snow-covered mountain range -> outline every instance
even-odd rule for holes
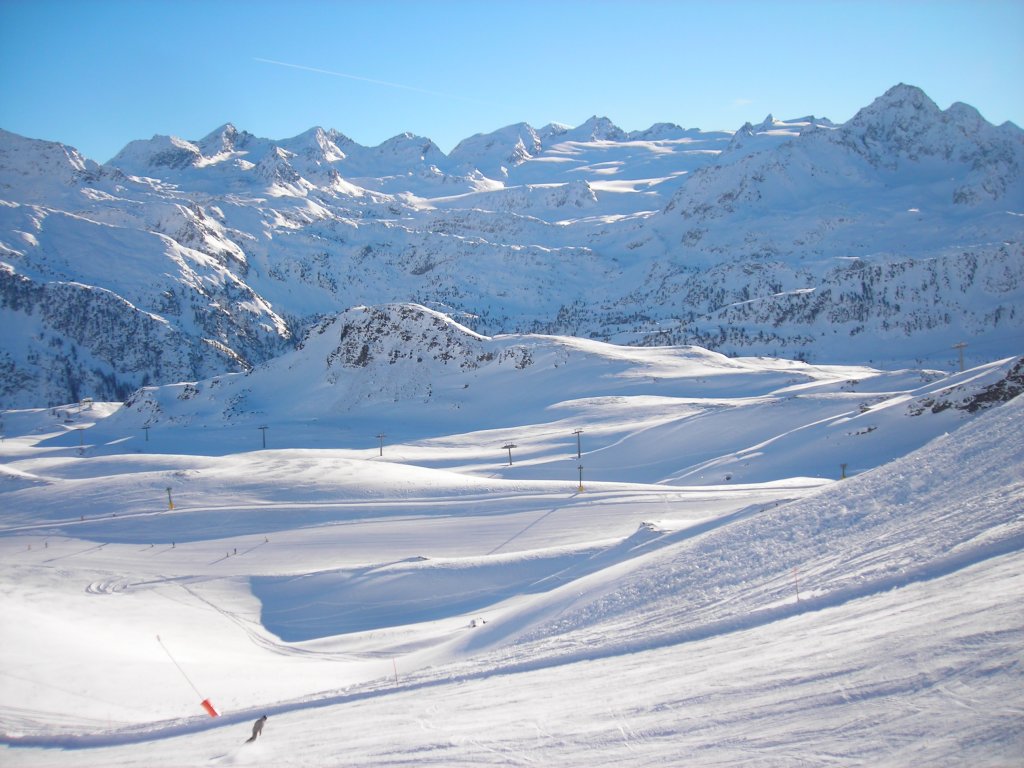
[[[199,141],[163,136],[131,143],[107,164],[96,164],[69,147],[0,132],[0,405],[35,406],[81,399],[124,400],[141,385],[191,381],[249,369],[293,349],[347,308],[414,301],[443,312],[479,335],[544,332],[634,345],[697,344],[727,355],[776,355],[815,362],[956,367],[954,343],[965,342],[968,364],[1018,354],[1024,330],[1024,131],[1009,123],[995,127],[963,103],[941,110],[916,87],[897,85],[842,125],[814,117],[749,124],[734,132],[710,132],[664,124],[631,134],[596,116],[577,128],[520,124],[464,140],[447,155],[428,139],[404,133],[376,147],[362,147],[337,131],[315,128],[287,140],[267,140],[226,124]]]

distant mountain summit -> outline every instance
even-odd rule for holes
[[[602,116],[577,126],[516,124],[467,138],[446,155],[430,139],[406,133],[367,148],[334,130],[317,127],[283,141],[258,137],[228,122],[198,140],[163,135],[129,143],[109,164],[99,165],[66,146],[0,131],[0,322],[7,331],[0,346],[0,401],[5,407],[43,405],[85,397],[122,400],[138,387],[250,370],[295,347],[311,328],[347,309],[417,302],[485,336],[526,332],[580,336],[635,345],[696,344],[730,355],[766,355],[881,366],[957,366],[953,343],[963,341],[968,362],[1014,355],[1024,334],[1024,131],[1010,123],[995,127],[965,103],[941,110],[918,87],[894,86],[842,125],[814,116],[766,120],[731,131],[704,131],[663,122],[629,134]]]
[[[1024,144],[1023,132],[1012,124],[996,127],[986,122],[974,108],[958,102],[943,112],[920,88],[899,84],[858,112],[839,132],[845,145],[859,152],[873,164],[894,170],[898,169],[901,161],[923,162],[927,160],[970,166],[973,172],[982,172],[986,177],[1002,176],[999,194],[1009,190],[1021,177],[1020,149]]]
[[[194,143],[175,137],[158,135],[148,140],[139,140],[132,142],[123,149],[111,160],[110,165],[122,169],[127,173],[135,175],[144,175],[154,169],[166,169],[177,170],[188,167],[196,167],[203,161],[202,150]]]
[[[449,163],[455,168],[468,173],[477,170],[492,178],[503,179],[508,178],[509,168],[513,168],[541,154],[544,148],[540,134],[526,123],[519,123],[488,134],[478,134],[460,142],[448,156]]]
[[[628,138],[625,132],[606,117],[593,116],[581,125],[567,132],[565,138],[582,141],[624,141]]]

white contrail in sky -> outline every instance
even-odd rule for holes
[[[455,99],[494,106],[501,106],[490,102],[482,101],[468,97],[450,94],[419,88],[414,86],[386,81],[314,67],[268,59],[254,56],[254,61],[305,71],[364,82],[387,87],[406,90],[449,99]]]

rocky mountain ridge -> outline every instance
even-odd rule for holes
[[[162,444],[188,433],[213,453],[259,448],[268,429],[274,448],[319,446],[369,448],[373,439],[403,444],[400,460],[423,461],[425,446],[444,444],[446,434],[473,434],[468,456],[489,455],[497,462],[501,451],[514,449],[532,473],[564,474],[571,435],[582,426],[588,437],[588,468],[620,477],[623,451],[635,459],[662,438],[671,445],[650,482],[725,483],[780,479],[762,461],[767,429],[775,451],[784,443],[804,457],[800,469],[814,475],[838,466],[844,456],[859,455],[858,473],[948,432],[986,410],[1018,396],[1024,389],[1023,358],[1009,358],[954,373],[912,370],[882,371],[860,366],[815,365],[791,360],[726,356],[698,347],[630,347],[577,338],[528,334],[482,336],[429,308],[410,303],[351,309],[314,325],[296,348],[247,372],[137,390],[85,450],[92,454],[125,449],[113,436],[141,436],[144,429]],[[535,462],[548,441],[564,444],[540,469]],[[623,424],[645,435],[627,446],[620,444]],[[68,446],[73,435],[61,435],[53,444]],[[683,440],[697,430],[703,430],[703,440]],[[388,420],[387,434],[381,433],[380,421]],[[521,436],[529,428],[533,441]]]

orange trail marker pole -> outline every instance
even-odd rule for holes
[[[212,704],[209,699],[204,699],[201,703],[201,705],[208,714],[213,718],[218,717],[220,713],[218,712]]]
[[[173,656],[163,643],[159,635],[157,635],[156,639],[177,669],[195,692],[202,700],[201,705],[206,712],[212,717],[218,717],[220,713],[217,711],[208,698],[203,697],[201,693],[181,667]]]

